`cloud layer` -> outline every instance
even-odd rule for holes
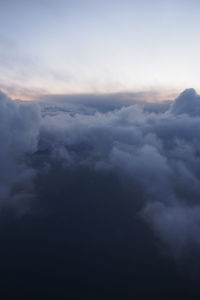
[[[34,196],[36,202],[47,205],[48,198],[58,204],[62,196],[59,192],[60,182],[66,182],[66,187],[64,201],[69,201],[70,193],[70,176],[77,178],[77,189],[81,189],[78,174],[83,174],[83,170],[87,170],[87,175],[92,179],[90,184],[86,181],[84,189],[88,191],[93,188],[92,181],[94,176],[118,178],[124,194],[133,204],[133,219],[138,215],[153,229],[156,236],[167,246],[168,252],[179,260],[200,247],[199,233],[200,229],[200,129],[200,98],[193,89],[187,89],[175,101],[158,103],[124,100],[125,95],[118,95],[115,104],[114,97],[104,96],[103,103],[100,96],[94,97],[94,101],[79,97],[75,99],[58,101],[44,101],[37,104],[11,101],[5,94],[0,94],[0,117],[1,121],[0,132],[1,145],[0,150],[0,198],[2,204],[13,203],[20,199],[28,203],[28,199]],[[48,188],[52,183],[57,191],[53,197],[43,190]],[[104,203],[108,196],[106,190],[101,196],[93,200]],[[115,207],[115,193],[108,194],[112,199],[113,210]],[[43,179],[44,186],[40,185]]]
[[[68,113],[65,109],[52,106],[53,114],[45,114],[40,131],[40,147],[48,150],[52,159],[61,161],[63,166],[77,168],[83,166],[100,171],[113,171],[118,174],[124,184],[136,186],[142,190],[142,195],[136,195],[144,200],[143,214],[159,236],[169,247],[172,254],[179,257],[188,251],[188,247],[195,244],[199,246],[200,241],[198,233],[200,229],[200,208],[199,204],[200,190],[199,186],[200,172],[199,166],[200,162],[199,146],[200,118],[200,98],[193,89],[187,89],[173,102],[155,104],[142,103],[142,102],[124,106],[121,100],[122,106],[106,112],[99,112],[100,101],[96,103],[96,109],[90,115],[86,114],[88,103],[82,113]],[[82,107],[86,104],[83,100]]]

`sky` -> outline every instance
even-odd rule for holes
[[[141,299],[200,299],[200,133],[200,100],[199,69],[200,37],[199,1],[117,0],[0,0],[0,242],[0,299],[75,299],[116,300]]]
[[[192,87],[200,92],[200,85],[198,80],[200,75],[199,61],[200,41],[199,43],[200,23],[199,16],[200,2],[195,0],[171,0],[165,1],[151,0],[108,0],[97,1],[87,0],[17,0],[0,0],[0,89],[12,97],[27,98],[34,98],[37,94],[109,93],[127,91],[133,92],[154,90],[162,92],[163,97],[177,94],[186,88]]]

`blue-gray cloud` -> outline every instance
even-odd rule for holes
[[[199,232],[200,228],[200,206],[199,202],[200,192],[199,184],[200,180],[200,142],[200,113],[199,108],[200,98],[193,89],[187,89],[174,102],[148,103],[139,99],[129,99],[130,94],[105,95],[66,96],[57,102],[52,99],[34,104],[26,104],[12,101],[2,94],[0,99],[1,127],[0,135],[2,142],[0,158],[3,167],[1,171],[0,196],[3,202],[22,197],[26,199],[31,182],[36,182],[35,198],[41,199],[40,178],[45,178],[46,186],[53,180],[56,189],[56,182],[62,182],[72,175],[68,172],[78,172],[84,169],[90,170],[91,174],[115,174],[119,179],[124,189],[128,189],[129,193],[139,208],[138,214],[153,228],[155,233],[163,242],[173,256],[179,259],[192,251],[194,246],[199,248],[200,244]],[[53,195],[49,195],[45,199],[51,199]],[[90,189],[89,185],[84,189]],[[133,219],[135,213],[133,209]]]
[[[0,202],[6,205],[8,204],[14,203],[18,200],[26,199],[32,195],[32,180],[35,173],[35,170],[28,166],[28,156],[34,153],[37,149],[37,140],[39,132],[40,122],[40,113],[37,105],[34,104],[30,105],[22,104],[11,100],[4,94],[0,92],[0,138],[1,142],[0,151],[0,162],[1,166],[0,171]]]
[[[135,100],[135,102],[119,100],[117,96],[105,97],[101,107],[101,97],[87,97],[72,98],[59,108],[51,103],[49,110],[46,106],[40,134],[40,147],[49,150],[53,159],[60,160],[65,168],[87,166],[95,170],[111,170],[118,174],[122,181],[135,185],[143,190],[145,200],[143,215],[153,227],[161,239],[168,245],[171,252],[175,257],[184,256],[191,244],[199,247],[200,241],[198,233],[200,229],[200,208],[199,203],[200,191],[199,187],[200,173],[199,165],[200,161],[199,149],[200,115],[199,109],[200,99],[193,89],[187,89],[173,102],[168,102],[151,104]],[[74,106],[72,112],[67,112],[67,105],[71,106],[72,102]],[[75,110],[76,104],[79,109]]]

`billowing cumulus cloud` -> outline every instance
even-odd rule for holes
[[[92,220],[95,214],[97,219],[105,218],[104,223],[110,226],[107,208],[112,209],[111,221],[114,211],[118,210],[115,217],[121,221],[120,211],[126,208],[126,215],[130,214],[133,219],[138,217],[149,226],[172,255],[179,260],[200,247],[199,231],[200,227],[200,98],[193,89],[185,90],[175,101],[156,103],[147,103],[138,99],[124,101],[124,95],[119,95],[114,105],[114,96],[106,96],[101,107],[102,98],[98,96],[94,97],[94,101],[79,97],[73,101],[52,101],[45,100],[37,105],[10,101],[5,95],[1,94],[0,99],[0,109],[1,119],[0,136],[1,140],[0,157],[1,166],[0,175],[0,198],[4,201],[20,198],[27,199],[33,192],[33,183],[35,200],[38,206],[55,211],[61,206],[66,205],[68,211],[75,211],[74,204],[83,209],[82,213],[92,211],[88,218]],[[96,190],[93,202],[88,202],[89,195]],[[115,181],[119,183],[115,191],[111,189]],[[82,218],[81,213],[76,206],[77,218]],[[130,223],[129,231],[134,231],[134,224]],[[71,190],[74,184],[77,190]],[[72,222],[67,212],[66,217]],[[100,183],[96,184],[99,177]],[[104,186],[105,190],[99,187]]]
[[[187,252],[191,245],[199,245],[200,241],[198,233],[200,229],[200,208],[199,204],[200,192],[199,184],[200,176],[200,155],[199,151],[200,143],[200,114],[199,110],[200,104],[200,98],[193,89],[187,89],[173,102],[157,103],[151,104],[137,101],[123,105],[123,100],[117,99],[118,107],[111,108],[101,111],[101,101],[89,101],[93,107],[92,113],[86,99],[81,102],[79,97],[77,114],[75,109],[68,111],[67,103],[60,106],[55,106],[51,103],[49,107],[45,105],[43,111],[44,115],[40,130],[40,139],[39,150],[48,151],[46,158],[46,164],[57,161],[66,169],[86,167],[96,172],[113,172],[118,175],[123,184],[135,187],[141,191],[136,197],[141,199],[141,209],[144,219],[149,222],[157,235],[168,245],[171,252],[175,257],[180,256]],[[135,196],[132,190],[133,202]],[[111,98],[110,103],[115,102]],[[82,108],[80,112],[80,103]]]
[[[188,89],[184,91],[183,91],[180,95],[176,100],[173,106],[173,112],[176,114],[186,114],[195,116],[199,116],[200,114],[200,97],[196,92],[194,89]]]

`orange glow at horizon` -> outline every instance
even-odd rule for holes
[[[137,94],[138,96],[138,100],[149,102],[159,102],[167,100],[174,100],[179,94],[183,90],[177,91],[158,91],[152,90],[146,91],[140,90],[138,91],[130,91],[108,92],[80,92],[52,93],[53,92],[45,93],[39,93],[35,92],[22,94],[17,92],[17,93],[8,92],[4,91],[10,98],[14,100],[31,101],[35,101],[40,100],[41,97],[51,95],[49,96],[58,95],[68,95],[66,96],[74,95],[72,96],[79,95],[93,95],[91,94],[98,95],[109,95],[120,94],[122,95],[122,99],[129,99],[129,100],[137,98]]]

